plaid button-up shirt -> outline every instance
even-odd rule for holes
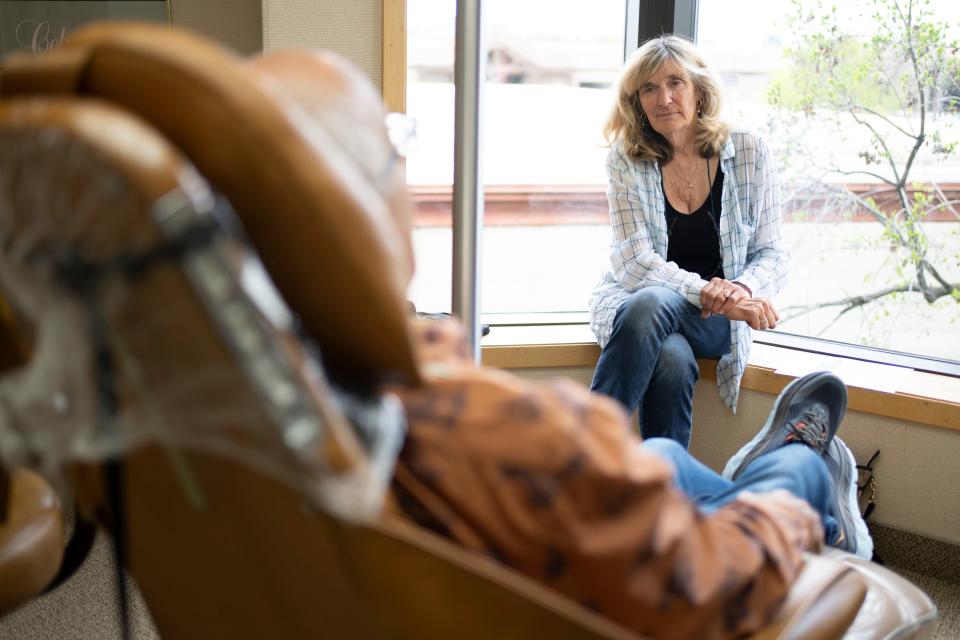
[[[615,313],[634,291],[646,286],[662,286],[678,292],[694,305],[700,307],[700,291],[708,283],[697,274],[680,269],[675,263],[666,261],[668,243],[661,172],[658,162],[632,160],[625,152],[621,140],[612,145],[607,161],[608,186],[607,193],[613,234],[609,265],[590,300],[591,326],[602,348],[609,340]],[[733,131],[719,153],[724,176],[720,228],[723,271],[726,277],[745,284],[755,296],[771,297],[785,285],[789,259],[782,247],[780,190],[775,161],[769,148],[759,137],[744,131]],[[731,351],[720,359],[717,369],[717,382],[722,399],[735,412],[740,382],[748,360],[752,337],[751,330],[744,321],[731,321]]]

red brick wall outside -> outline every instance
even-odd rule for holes
[[[609,221],[604,185],[527,186],[523,185],[497,186],[487,186],[485,191],[484,224],[496,226],[536,226],[560,224],[605,224]],[[415,225],[419,227],[451,226],[452,189],[448,186],[416,186],[411,188],[415,211]],[[865,211],[838,211],[834,213],[821,214],[816,220],[827,222],[871,222],[875,219]],[[788,203],[785,218],[786,222],[809,222],[814,220],[805,210],[816,209],[818,202],[814,199],[807,203]],[[893,212],[900,206],[895,193],[891,188],[872,194],[881,211]],[[939,209],[926,219],[932,222],[960,222],[960,204],[950,208]],[[960,182],[939,185],[947,200],[960,200]],[[861,184],[851,183],[846,186],[853,194],[862,195],[878,188],[876,184]]]

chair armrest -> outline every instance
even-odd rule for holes
[[[815,640],[840,639],[853,622],[866,597],[867,583],[853,568],[837,558],[807,554],[804,567],[772,622],[752,636],[752,640],[794,639]]]
[[[55,576],[59,567],[64,548],[64,524],[59,500],[51,487],[44,478],[24,468],[16,468],[9,475],[6,517],[0,524],[0,616],[20,606],[41,593]]]
[[[938,609],[927,594],[911,582],[887,568],[845,552],[831,549],[825,555],[854,569],[867,583],[867,595],[861,610],[848,631],[847,638],[924,638],[932,635],[938,615]]]

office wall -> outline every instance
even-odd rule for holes
[[[245,55],[252,54],[262,50],[262,33],[261,0],[169,0],[173,25],[187,28],[209,37]]]
[[[173,25],[186,27],[211,38],[245,55],[291,47],[319,47],[333,50],[349,59],[368,75],[375,86],[380,87],[382,76],[382,0],[170,0]]]
[[[382,30],[382,0],[262,0],[263,32],[263,48],[267,51],[288,47],[321,47],[335,51],[349,59],[367,74],[376,87],[381,86],[382,70],[381,52]]]

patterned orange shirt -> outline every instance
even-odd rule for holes
[[[801,525],[790,510],[771,503],[737,501],[705,516],[673,485],[669,464],[643,449],[619,405],[571,381],[529,382],[499,370],[473,366],[456,322],[433,322],[415,324],[418,354],[428,381],[423,389],[398,391],[407,411],[410,430],[395,473],[394,496],[402,512],[420,525],[528,576],[624,626],[656,638],[729,638],[756,630],[771,618],[801,568],[804,542],[795,532]]]

